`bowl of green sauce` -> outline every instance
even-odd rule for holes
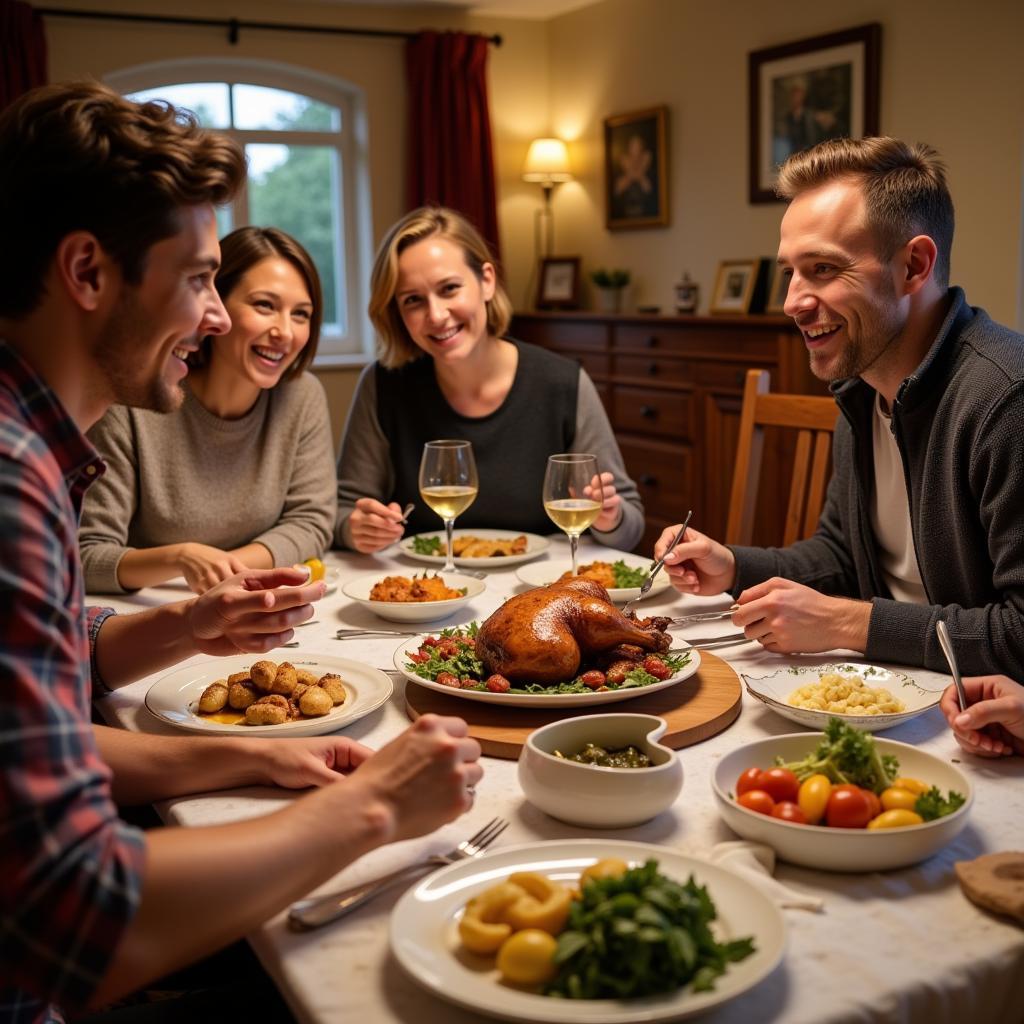
[[[667,729],[667,723],[660,717],[642,714],[606,713],[565,718],[537,729],[528,736],[518,763],[518,778],[526,799],[546,813],[570,824],[595,828],[623,828],[642,824],[670,807],[682,789],[683,777],[682,764],[671,749],[657,742]]]

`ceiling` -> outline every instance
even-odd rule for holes
[[[471,14],[499,17],[545,20],[591,5],[599,0],[358,0],[357,6],[364,7],[382,6],[411,8],[427,10],[431,8],[445,7],[462,9]],[[318,3],[339,7],[351,5],[351,0],[313,0]]]

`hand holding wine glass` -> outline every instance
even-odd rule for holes
[[[453,527],[455,518],[471,505],[478,493],[478,476],[471,442],[456,440],[439,440],[425,443],[419,474],[420,493],[426,504],[443,519],[446,532],[446,560],[442,572],[451,572],[455,570],[453,551]]]
[[[543,499],[545,510],[554,523],[569,536],[572,564],[572,574],[577,576],[578,568],[577,552],[579,535],[597,519],[602,509],[602,479],[599,473],[596,457],[592,455],[567,453],[549,456],[543,488]]]

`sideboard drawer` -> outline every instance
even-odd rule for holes
[[[616,431],[633,431],[670,437],[677,441],[688,441],[694,438],[693,407],[692,393],[687,389],[660,391],[652,389],[614,386],[612,398],[612,421]]]
[[[642,350],[652,352],[678,352],[692,347],[688,340],[690,335],[685,328],[660,324],[643,325],[635,324],[621,324],[615,326],[613,348],[620,350],[633,351]]]
[[[615,354],[612,359],[613,373],[618,377],[649,379],[653,382],[672,383],[691,383],[693,379],[693,366],[689,362],[675,358],[662,358],[656,352],[649,356]]]
[[[611,371],[611,361],[609,355],[602,353],[592,353],[565,351],[563,355],[579,364],[591,378],[607,378]]]
[[[647,515],[675,521],[685,515],[685,509],[692,505],[694,492],[699,487],[694,475],[694,455],[691,446],[670,444],[665,442],[620,437],[619,444],[628,473],[637,484]]]
[[[517,319],[515,327],[516,335],[522,340],[535,343],[554,350],[573,349],[604,350],[608,348],[609,329],[606,324],[583,321],[549,320],[527,317]]]

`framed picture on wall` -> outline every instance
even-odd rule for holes
[[[709,307],[711,313],[723,313],[746,314],[750,309],[758,274],[760,261],[756,259],[722,261],[719,265]]]
[[[604,141],[606,212],[606,227],[612,230],[663,226],[669,224],[668,191],[668,107],[660,106],[644,110],[607,117],[604,122]]]
[[[875,23],[749,53],[749,196],[751,204],[777,201],[774,190],[778,166],[790,156],[829,138],[871,136],[879,132],[879,89],[881,26]]]
[[[577,309],[579,304],[579,290],[580,256],[570,257],[546,257],[541,260],[538,282],[536,305],[537,309]]]

